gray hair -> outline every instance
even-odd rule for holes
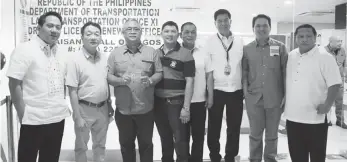
[[[140,25],[140,24],[137,19],[133,18],[131,18],[127,20],[124,22],[122,29],[122,33],[123,32],[125,31],[125,27],[127,23],[132,22],[132,21],[135,22]]]

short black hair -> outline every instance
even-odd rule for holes
[[[253,17],[252,24],[253,29],[255,25],[255,21],[258,19],[263,18],[267,20],[269,24],[270,28],[271,26],[271,18],[268,16],[264,14],[258,14],[257,16]]]
[[[82,37],[84,34],[85,28],[89,26],[93,26],[99,29],[99,30],[101,34],[101,26],[97,23],[89,21],[89,22],[86,23],[82,26],[81,31]]]
[[[298,30],[304,28],[311,28],[313,32],[314,36],[317,36],[317,31],[316,30],[312,25],[308,24],[303,24],[299,26],[298,26],[295,31],[294,36],[296,37],[298,33]]]
[[[58,12],[50,11],[48,12],[47,12],[40,16],[38,20],[38,25],[43,26],[43,25],[45,22],[47,17],[49,16],[53,16],[57,17],[60,21],[63,26],[63,24],[62,17]]]
[[[225,9],[221,9],[217,10],[214,14],[214,20],[216,21],[218,16],[223,14],[227,14],[228,18],[231,19],[231,15],[229,11]]]
[[[162,30],[161,28],[162,31],[166,26],[174,26],[177,30],[179,32],[178,26],[177,23],[176,23],[173,21],[169,21],[165,22],[162,26]]]
[[[185,23],[181,25],[181,32],[183,32],[183,30],[184,26],[188,25],[192,25],[196,28],[197,28],[195,24],[191,22],[185,22]]]

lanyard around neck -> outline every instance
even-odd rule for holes
[[[217,36],[221,42],[225,51],[226,51],[227,55],[226,56],[227,62],[229,62],[229,52],[233,45],[233,40],[231,43],[228,47],[224,44],[221,38],[218,34],[217,32]]]

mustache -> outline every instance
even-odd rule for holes
[[[59,33],[51,33],[50,36],[54,36],[55,37],[59,36]]]

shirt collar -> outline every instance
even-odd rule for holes
[[[84,55],[87,59],[89,59],[95,56],[91,54],[83,47],[82,46],[82,51]],[[95,59],[100,58],[100,52],[97,51],[95,57]]]
[[[217,32],[218,36],[222,39],[223,38],[229,39],[234,37],[233,33],[230,31],[231,35],[228,37],[224,36],[218,32],[218,34]]]
[[[136,54],[137,53],[142,53],[142,49],[144,48],[142,48],[143,46],[142,42],[137,48]],[[132,53],[128,46],[126,45],[125,44],[124,53],[122,54],[131,53]]]
[[[187,49],[193,54],[195,52],[201,48],[199,47],[195,44],[194,45],[193,49],[191,49],[189,50],[188,48],[184,47],[184,45],[182,42],[182,47],[186,48]]]
[[[339,50],[333,50],[329,44],[325,47],[328,49],[329,53],[337,55],[337,51]]]
[[[305,53],[301,54],[299,48],[298,48],[297,52],[299,55],[303,55],[304,56],[305,55],[310,56],[314,54],[318,49],[318,47],[316,44],[311,50]]]
[[[268,38],[265,43],[264,46],[267,46],[268,44],[268,46],[272,44],[273,44],[273,39],[272,38]],[[259,40],[255,39],[256,46],[261,46],[258,41]]]
[[[181,46],[179,42],[176,42],[176,46],[170,51],[168,53],[172,51],[179,51],[181,47]],[[165,54],[163,48],[164,48],[164,44],[159,48],[163,53],[164,54]]]
[[[54,56],[56,54],[57,48],[57,44],[54,44],[51,49],[50,45],[45,42],[44,42],[38,35],[33,38],[39,43],[40,49],[44,52],[46,56],[50,56],[51,52]]]

